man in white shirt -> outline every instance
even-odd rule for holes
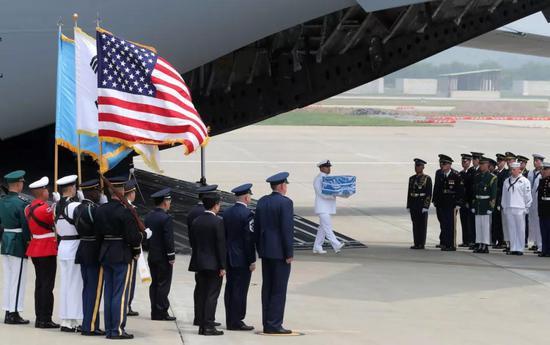
[[[541,230],[540,228],[538,210],[537,191],[541,177],[542,168],[545,157],[539,154],[533,154],[533,161],[534,169],[528,172],[527,177],[530,183],[533,201],[529,210],[528,221],[528,229],[529,241],[533,242],[533,245],[530,249],[535,251],[536,254],[540,253],[542,246]]]
[[[83,283],[80,265],[75,263],[76,253],[78,249],[80,241],[78,233],[74,224],[74,211],[80,204],[76,199],[77,191],[76,187],[77,175],[70,175],[60,179],[56,182],[61,191],[61,199],[55,204],[55,217],[56,231],[59,239],[58,256],[60,272],[61,284],[59,292],[59,310],[61,322],[61,331],[74,333],[80,331],[80,323],[83,318],[82,299]]]
[[[501,204],[502,208],[503,216],[506,220],[505,224],[510,240],[510,251],[506,254],[513,255],[523,255],[525,240],[525,214],[527,214],[532,203],[531,185],[527,179],[521,173],[521,166],[519,162],[510,163],[511,175],[504,181]]]
[[[340,251],[345,244],[337,239],[332,228],[331,215],[336,213],[336,196],[330,195],[326,195],[322,193],[322,183],[323,177],[330,175],[332,165],[329,160],[324,160],[316,164],[320,171],[318,175],[315,178],[313,184],[315,192],[315,212],[319,217],[319,226],[313,248],[313,253],[322,254],[327,252],[322,248],[325,238],[328,239],[336,253],[340,252]]]

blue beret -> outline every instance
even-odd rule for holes
[[[79,185],[82,190],[84,190],[96,188],[99,186],[99,180],[97,179],[92,179],[87,181],[86,181]]]
[[[267,182],[273,185],[277,185],[283,183],[288,183],[289,172],[281,172],[267,178],[266,181]]]
[[[209,185],[198,187],[196,190],[196,192],[200,194],[216,191],[216,190],[218,187],[218,185],[214,184],[213,185]]]
[[[9,173],[4,176],[6,183],[22,182],[26,181],[24,179],[24,177],[26,173],[24,170],[18,170]]]
[[[241,185],[231,190],[232,194],[233,193],[237,196],[248,194],[251,194],[252,196],[252,192],[251,189],[253,185],[251,183],[247,183],[242,185]]]
[[[156,192],[151,195],[151,198],[156,199],[160,198],[167,199],[171,198],[170,192],[171,194],[171,188],[165,188],[161,190]]]

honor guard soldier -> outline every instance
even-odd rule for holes
[[[324,254],[327,252],[323,249],[323,243],[325,242],[325,238],[328,239],[332,246],[333,250],[337,253],[339,253],[345,244],[337,239],[332,228],[331,215],[336,214],[336,196],[332,195],[324,195],[322,192],[322,183],[323,177],[330,175],[332,165],[329,160],[324,160],[316,164],[320,171],[318,175],[315,178],[313,183],[315,194],[315,212],[319,217],[319,225],[313,248],[313,253]]]
[[[521,155],[517,155],[516,158],[519,163],[520,163],[520,167],[522,175],[527,178],[529,171],[527,168],[527,164],[530,159],[526,157]]]
[[[497,161],[498,165],[496,171],[498,182],[496,206],[493,219],[496,225],[497,245],[495,248],[503,249],[503,251],[509,251],[509,237],[504,226],[505,220],[502,211],[501,203],[502,199],[502,190],[504,182],[510,175],[509,165],[515,161],[515,155],[509,151],[504,154],[497,154]],[[500,219],[496,219],[499,215]]]
[[[461,155],[461,161],[463,170],[459,172],[459,174],[464,184],[465,192],[465,204],[459,209],[462,232],[462,242],[458,247],[471,247],[475,241],[475,234],[474,223],[472,222],[473,218],[470,211],[470,207],[469,203],[472,199],[472,195],[473,179],[477,169],[471,165],[472,159],[472,154],[465,153]],[[477,158],[475,162],[479,162]]]
[[[217,330],[214,325],[217,300],[219,296],[226,267],[226,254],[225,231],[222,219],[216,215],[220,209],[220,197],[218,193],[210,192],[203,195],[203,203],[205,211],[193,221],[189,233],[189,239],[192,250],[191,261],[190,259],[189,270],[196,273],[195,280],[196,278],[195,294],[197,303],[195,306],[195,310],[199,323],[199,335],[212,336],[224,335],[223,331]]]
[[[252,184],[248,183],[237,187],[231,191],[236,197],[236,203],[224,212],[223,218],[226,237],[227,256],[228,258],[227,267],[226,284],[224,297],[226,314],[226,324],[228,330],[247,331],[254,330],[253,326],[245,325],[244,320],[246,315],[247,301],[247,296],[252,273],[255,269],[255,263],[256,259],[254,237],[254,214],[248,207],[251,201],[252,189]]]
[[[76,198],[77,193],[76,184],[78,179],[77,175],[70,175],[57,180],[57,184],[61,191],[61,198],[55,205],[55,218],[57,235],[60,241],[58,249],[58,255],[60,270],[61,286],[59,292],[60,306],[59,310],[61,322],[61,332],[80,332],[80,321],[83,317],[82,304],[82,294],[83,284],[80,265],[75,263],[76,254],[80,241],[78,233],[74,224],[74,211],[80,204]]]
[[[132,267],[129,289],[128,305],[128,309],[127,316],[139,316],[139,312],[132,310],[132,302],[134,298],[135,290],[136,286],[137,264],[134,260]],[[131,179],[126,183],[124,187],[125,191],[124,195],[130,205],[134,207],[133,204],[136,198],[136,181]]]
[[[527,177],[531,185],[532,196],[533,200],[532,204],[529,210],[528,219],[528,238],[534,244],[529,250],[534,250],[536,254],[540,253],[542,242],[538,209],[538,202],[537,193],[545,157],[539,154],[533,154],[533,163],[534,169],[529,172]]]
[[[431,178],[423,173],[426,162],[420,158],[415,158],[415,174],[409,178],[407,198],[407,209],[409,210],[413,227],[413,234],[414,244],[410,249],[424,249],[425,247],[428,219],[428,213],[431,202],[432,192],[432,183]]]
[[[54,215],[53,208],[48,204],[49,194],[48,187],[49,181],[48,177],[44,177],[39,180],[34,182],[29,185],[31,192],[35,199],[32,202],[25,210],[25,214],[27,222],[32,238],[27,249],[26,255],[31,258],[34,266],[36,275],[34,296],[35,300],[35,313],[36,317],[35,328],[58,328],[61,326],[52,321],[52,315],[54,303],[54,299],[53,290],[55,285],[57,262],[57,243],[54,225]]]
[[[538,199],[538,212],[542,241],[542,248],[539,256],[544,257],[550,257],[550,163],[544,162],[543,164],[542,177],[539,182],[537,195]]]
[[[472,214],[475,214],[476,246],[475,253],[489,253],[488,247],[491,242],[491,223],[492,213],[496,204],[497,184],[498,184],[496,176],[490,173],[488,167],[489,159],[481,156],[480,161],[479,172],[475,175],[473,185]]]
[[[110,201],[98,207],[95,214],[94,230],[101,242],[99,257],[104,273],[104,309],[105,331],[108,339],[130,339],[134,336],[125,331],[128,298],[127,291],[133,259],[137,259],[141,253],[141,243],[143,237],[130,210],[126,208],[119,198],[123,196],[126,177],[115,177],[109,179],[112,186]]]
[[[166,213],[170,210],[171,204],[171,188],[165,188],[151,195],[156,208],[145,217],[145,225],[152,231],[152,235],[149,240],[149,249],[148,262],[151,273],[152,281],[149,289],[149,293],[151,305],[151,320],[172,321],[177,319],[167,313],[170,306],[168,295],[170,291],[172,280],[173,266],[175,262],[175,252],[173,222],[173,217]]]
[[[187,216],[187,221],[186,221],[188,232],[190,231],[192,222],[199,216],[203,214],[205,210],[203,204],[202,199],[206,193],[216,192],[218,185],[212,184],[214,185],[210,185],[202,186],[196,189],[198,195],[199,201],[196,205],[192,207]],[[197,316],[196,310],[195,309],[193,325],[198,326],[200,325]],[[196,293],[194,296],[194,305],[198,304]],[[213,322],[216,327],[221,325],[219,322]],[[197,278],[196,274],[194,278]]]
[[[440,171],[436,176],[434,184],[433,197],[434,206],[436,207],[437,217],[440,223],[441,233],[441,251],[456,251],[456,232],[455,228],[456,224],[456,208],[464,204],[464,186],[461,178],[457,171],[451,168],[452,162],[452,158],[446,155],[440,154],[439,159],[442,167]]]
[[[525,216],[532,202],[532,197],[530,183],[521,173],[521,169],[519,161],[510,164],[511,170],[511,175],[505,181],[503,187],[503,194],[501,203],[503,215],[505,220],[505,230],[508,234],[510,239],[510,250],[507,254],[514,255],[523,255],[523,251],[525,243]]]
[[[19,313],[23,310],[26,282],[27,259],[25,254],[30,237],[28,226],[25,218],[24,209],[31,202],[19,195],[24,187],[24,179],[25,171],[19,170],[10,173],[4,176],[5,181],[8,187],[8,193],[0,198],[0,224],[4,231],[2,235],[1,251],[3,266],[4,277],[3,282],[3,310],[5,310],[5,317],[4,322],[7,324],[27,324],[30,322],[22,318]]]
[[[254,221],[257,251],[262,261],[262,310],[263,332],[267,334],[292,334],[291,330],[282,327],[284,315],[288,282],[291,270],[291,264],[293,260],[294,216],[293,201],[286,196],[289,172],[282,172],[267,178],[266,182],[270,183],[272,193],[263,197],[258,201]]]
[[[76,254],[75,263],[80,265],[83,284],[82,297],[83,313],[83,317],[81,333],[84,336],[101,336],[106,334],[100,328],[100,319],[99,310],[103,289],[103,269],[99,263],[99,251],[100,243],[97,237],[94,229],[95,213],[98,206],[107,202],[106,196],[101,193],[99,181],[96,178],[82,183],[80,187],[83,193],[84,198],[74,212],[75,227],[80,237],[80,242]]]

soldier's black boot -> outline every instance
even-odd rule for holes
[[[9,315],[8,319],[6,319],[5,323],[8,324],[28,324],[31,322],[28,320],[26,320],[21,317],[18,312],[12,312],[14,313],[9,313]]]

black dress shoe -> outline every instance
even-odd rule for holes
[[[84,336],[105,336],[105,332],[99,329],[98,330],[90,331],[83,331],[80,333]]]
[[[227,326],[227,330],[236,331],[250,331],[254,330],[254,327],[252,326],[247,325],[243,323],[241,325],[233,326]]]
[[[60,328],[60,325],[50,320],[51,321],[36,321],[35,324],[35,328],[46,329],[53,329]]]
[[[12,313],[8,313],[6,320],[5,318],[5,323],[8,324],[15,324],[13,325],[22,324],[28,324],[31,322],[28,320],[26,320],[21,317],[18,312],[10,312]]]
[[[269,334],[290,334],[293,332],[290,330],[285,329],[282,327],[278,328],[280,329],[272,330],[264,329],[264,332],[262,333]]]
[[[60,329],[61,332],[74,333],[80,332],[79,331],[76,327],[74,328],[70,328],[65,326],[61,326]]]
[[[439,244],[434,247],[436,248],[441,248],[443,247]]]
[[[127,316],[139,316],[139,312],[132,310],[132,309],[130,306],[127,313]]]
[[[151,320],[158,321],[175,321],[177,318],[173,316],[167,315],[160,317],[151,317]]]
[[[443,247],[445,248],[441,248],[441,251],[456,251],[456,247]]]
[[[530,247],[529,250],[532,251],[537,251],[538,250],[538,246],[534,245]]]
[[[135,337],[131,334],[129,334],[124,331],[121,335],[109,335],[105,338],[110,339],[121,340],[128,339],[132,339]]]
[[[220,330],[218,330],[214,327],[210,328],[204,328],[202,334],[202,335],[207,336],[219,336],[224,334],[224,332]]]
[[[459,247],[470,247],[470,245],[465,243],[462,243],[457,246]]]

